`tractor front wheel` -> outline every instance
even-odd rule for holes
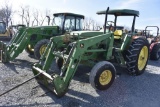
[[[112,63],[106,61],[102,61],[102,62],[97,63],[92,69],[90,73],[89,80],[92,87],[99,90],[105,90],[109,88],[112,84],[114,81],[116,74],[116,70]]]
[[[158,44],[155,44],[150,54],[150,59],[153,60],[159,60],[160,58],[160,43],[156,43]]]
[[[139,75],[143,73],[146,67],[148,61],[149,53],[149,44],[146,40],[142,38],[137,38],[139,39],[134,40],[131,44],[127,52],[126,59],[126,63],[128,71],[129,74],[134,75]]]
[[[34,50],[34,54],[36,59],[40,59],[41,55],[43,55],[44,52],[46,48],[48,43],[49,43],[49,40],[48,39],[44,39],[42,40],[41,40],[35,45]]]

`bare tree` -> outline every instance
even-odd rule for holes
[[[95,20],[91,19],[91,22],[92,30],[95,30],[95,24],[96,24]]]
[[[21,6],[21,11],[19,11],[19,15],[20,15],[22,20],[22,24],[24,24],[24,20],[25,21],[28,27],[29,27],[31,19],[31,15],[30,8],[29,6]]]
[[[89,30],[90,28],[89,18],[87,16],[84,20],[84,30]]]
[[[25,9],[22,5],[20,8],[21,8],[21,12],[20,15],[22,20],[22,24],[24,24],[24,19]]]
[[[4,17],[5,19],[4,15],[5,17],[4,13],[4,10],[2,9],[0,9],[0,21],[4,21]]]
[[[39,11],[36,9],[33,13],[33,18],[34,18],[32,22],[32,26],[34,26],[34,22],[36,21],[36,25],[38,26],[39,22]]]
[[[29,5],[26,9],[26,15],[24,17],[26,21],[28,28],[30,24],[30,10]]]
[[[91,18],[86,17],[84,20],[84,30],[99,30],[100,28],[100,24],[97,24],[99,23],[95,20]]]
[[[34,18],[32,22],[32,25],[33,27],[35,20],[37,24],[35,25],[39,26],[38,25],[42,26],[47,16],[48,18],[50,15],[50,10],[48,10],[46,9],[44,13],[40,11],[36,10],[33,14],[33,18]],[[48,24],[49,26],[49,22],[48,20]],[[49,18],[48,19],[49,21]]]
[[[0,10],[0,20],[4,21],[5,22],[7,27],[8,27],[9,23],[10,21],[11,23],[11,18],[13,14],[12,5],[9,5],[9,3],[5,2],[4,6],[2,6],[2,8]]]
[[[101,29],[101,25],[97,22],[95,22],[94,25],[94,30],[100,30]]]
[[[47,17],[48,20],[47,21],[49,26],[50,20],[50,10],[46,9],[44,14],[45,15],[41,14],[41,19],[40,20],[41,24],[39,25],[43,25],[44,22]]]

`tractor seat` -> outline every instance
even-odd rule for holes
[[[114,33],[114,39],[120,39],[122,35],[122,30],[116,30]]]

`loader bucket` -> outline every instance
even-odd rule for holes
[[[57,97],[61,97],[64,96],[68,89],[68,85],[66,84],[65,83],[63,77],[59,76],[60,75],[54,74],[50,75],[50,74],[46,72],[41,69],[36,65],[35,64],[32,68],[32,70],[35,76],[36,75],[40,73],[41,74],[37,77],[36,78],[36,79],[39,83],[43,85],[53,92]]]
[[[9,59],[7,53],[7,44],[1,41],[0,42],[0,61],[6,63],[4,62],[9,62]]]

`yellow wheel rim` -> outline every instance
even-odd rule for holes
[[[42,45],[40,48],[39,52],[41,56],[43,54],[47,46],[46,45]]]
[[[110,70],[106,70],[102,72],[99,78],[99,81],[101,85],[106,85],[111,81],[112,75],[111,71]]]
[[[148,56],[148,50],[147,46],[144,46],[141,50],[139,55],[138,62],[138,69],[141,70],[144,68],[147,62]]]
[[[34,48],[30,45],[28,45],[28,50],[33,52],[34,50]]]

